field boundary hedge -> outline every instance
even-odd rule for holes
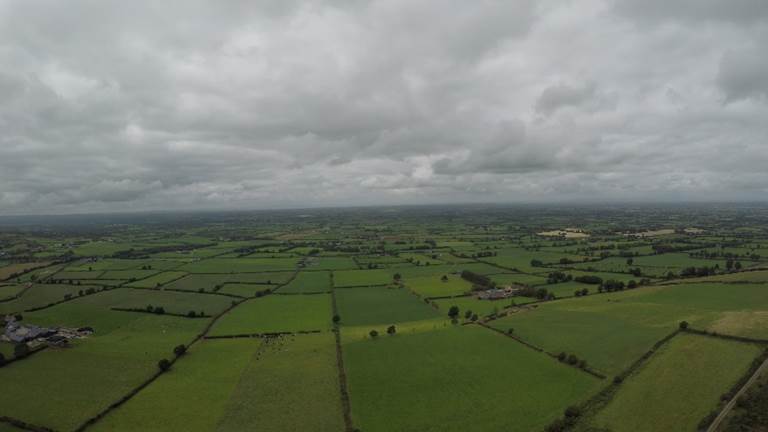
[[[686,332],[699,335],[718,338],[735,341],[747,343],[764,344],[768,344],[768,339],[759,339],[740,336],[717,333],[717,332],[694,329],[689,327],[689,328],[682,330]]]
[[[25,422],[21,420],[6,416],[0,416],[0,423],[6,423],[18,428],[21,429],[34,432],[54,432],[56,430],[45,427]]]
[[[338,323],[334,322],[332,331],[334,334],[338,373],[340,396],[342,404],[342,414],[345,425],[345,432],[354,432],[355,430],[352,419],[351,412],[351,400],[348,389],[346,372],[343,359],[343,354],[341,341],[340,328]],[[335,317],[339,316],[335,293],[334,275],[332,271],[330,277],[332,312]]]
[[[487,325],[481,322],[471,322],[466,325],[473,324],[473,323],[496,332],[514,340],[535,351],[545,354],[554,359],[559,360],[557,355],[524,340],[513,334],[507,333],[499,329]],[[579,367],[576,365],[572,365],[568,363],[560,361],[562,363],[566,365],[571,366],[588,374],[599,379],[606,379],[606,376],[588,367]]]
[[[243,334],[221,335],[204,336],[204,339],[208,340],[219,339],[254,338],[273,338],[286,335],[316,334],[322,333],[322,330],[301,330],[297,331],[287,331],[271,332],[255,333]]]
[[[156,315],[162,315],[179,317],[191,319],[210,318],[213,316],[211,315],[201,315],[196,312],[194,316],[190,316],[187,314],[169,312],[157,313],[153,311],[148,311],[147,309],[137,308],[131,308],[111,307],[110,310],[115,311],[140,313]]]
[[[291,295],[316,295],[325,294],[329,294],[333,293],[329,290],[330,291],[321,291],[305,292],[301,292],[281,293],[273,293],[276,295],[290,296]]]

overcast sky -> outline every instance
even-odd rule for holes
[[[214,1],[0,0],[0,214],[67,213],[159,209],[267,208],[416,203],[678,200],[766,200],[768,196],[768,0],[662,0],[494,1],[478,0]]]

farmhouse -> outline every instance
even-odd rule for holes
[[[17,320],[11,316],[5,317],[5,328],[0,340],[19,344],[24,343],[32,345],[48,344],[49,345],[62,347],[68,345],[70,339],[77,339],[89,336],[93,333],[92,327],[84,327],[76,329],[66,328],[45,328],[29,324],[25,324]]]
[[[508,298],[515,296],[521,288],[517,288],[510,286],[508,286],[504,288],[497,288],[489,289],[481,291],[476,294],[477,298],[481,300],[496,300]]]

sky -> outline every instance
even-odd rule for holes
[[[768,3],[764,0],[434,0],[325,1],[261,0],[131,0],[0,0],[0,215],[165,210],[298,208],[335,206],[490,202],[765,201],[768,195]]]

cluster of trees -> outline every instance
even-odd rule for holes
[[[493,288],[496,284],[489,278],[487,276],[475,273],[468,270],[463,270],[461,273],[461,277],[475,285],[480,286],[486,288]]]
[[[707,266],[697,267],[687,267],[680,271],[680,277],[703,277],[718,274],[718,266],[712,267]]]
[[[268,289],[259,290],[255,292],[255,297],[262,297],[267,295],[271,293],[272,292],[271,289],[267,288]]]
[[[575,290],[574,295],[577,297],[586,296],[589,294],[589,290],[588,288],[584,288],[580,290]]]
[[[574,277],[574,281],[587,284],[599,285],[603,283],[603,279],[597,276],[591,275],[585,275],[581,276]]]
[[[555,299],[555,295],[544,288],[525,287],[521,289],[518,293],[518,295],[526,297],[536,298],[542,300],[546,299],[547,300],[551,300]]]
[[[644,278],[638,283],[637,281],[633,280],[628,281],[626,285],[623,282],[612,279],[605,281],[598,289],[599,293],[606,292],[621,291],[625,289],[632,289],[636,288],[641,285],[646,285],[650,283],[650,279]]]
[[[571,429],[576,423],[578,419],[582,414],[581,409],[575,406],[570,406],[565,410],[563,418],[558,419],[553,422],[546,428],[546,432],[563,432]]]
[[[101,290],[97,290],[96,288],[91,287],[84,290],[82,290],[82,289],[78,291],[78,296],[81,297],[85,295],[89,295],[94,294],[97,292],[110,289],[107,287],[102,287],[102,289]],[[69,300],[73,297],[71,293],[69,293],[64,295],[64,300]]]
[[[165,314],[165,310],[164,307],[160,306],[155,307],[151,304],[146,306],[145,310],[150,313],[154,313],[160,315],[161,315]]]
[[[466,310],[464,314],[464,318],[473,322],[477,321],[479,318],[478,314],[474,313],[470,310]]]
[[[561,271],[556,271],[548,274],[547,280],[547,284],[554,284],[571,281],[573,279],[572,275]]]
[[[187,353],[187,348],[185,344],[181,344],[174,347],[173,352],[174,355],[177,359]],[[158,367],[160,371],[164,373],[170,369],[172,364],[170,360],[163,358],[158,363]]]
[[[396,326],[394,325],[390,325],[386,330],[387,334],[391,336],[396,334]],[[379,335],[378,331],[374,329],[369,332],[369,336],[373,339],[376,339]]]
[[[584,370],[587,366],[587,362],[583,359],[579,359],[575,354],[568,354],[565,352],[560,352],[557,356],[557,358],[560,362],[569,364],[569,365],[577,367]]]

